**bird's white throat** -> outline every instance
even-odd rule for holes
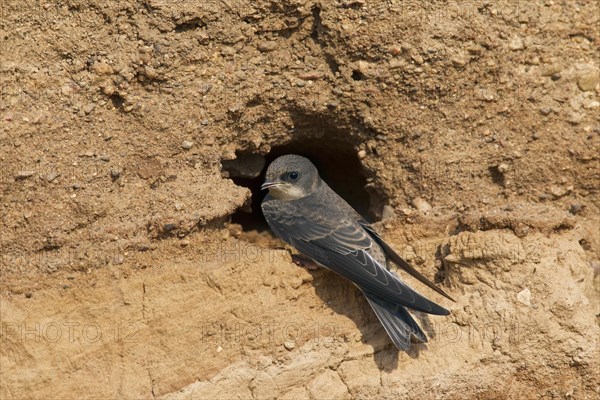
[[[278,200],[285,200],[283,201],[296,200],[305,197],[307,194],[301,188],[285,183],[284,184],[273,186],[269,188],[269,194],[274,198]]]

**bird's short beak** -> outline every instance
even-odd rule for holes
[[[265,181],[261,186],[261,190],[265,190],[275,186],[281,185],[284,182],[276,182],[278,181],[273,182]]]

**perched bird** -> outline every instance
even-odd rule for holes
[[[449,311],[417,293],[386,268],[388,259],[437,292],[452,300],[453,299],[400,257],[351,206],[332,190],[321,178],[316,168],[307,158],[296,155],[284,155],[273,161],[268,167],[262,189],[268,189],[268,193],[262,201],[261,208],[269,226],[277,236],[294,247],[302,254],[353,282],[363,293],[395,345],[402,350],[408,350],[412,335],[422,342],[428,341],[426,336],[406,308],[437,315],[448,315]]]

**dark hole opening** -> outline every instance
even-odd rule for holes
[[[497,166],[493,166],[488,168],[489,171],[493,182],[498,185],[504,185],[504,177],[503,173],[499,170]]]
[[[298,141],[283,145],[273,147],[270,153],[265,156],[265,165],[259,177],[249,178],[232,177],[231,179],[239,186],[248,187],[252,193],[250,208],[244,207],[239,209],[232,215],[231,222],[242,226],[243,231],[250,231],[254,230],[259,232],[268,231],[268,226],[262,214],[260,204],[266,193],[260,191],[266,169],[273,160],[282,155],[289,154],[297,154],[307,157],[313,162],[328,185],[350,204],[355,209],[368,220],[373,221],[374,217],[371,211],[371,203],[369,194],[365,189],[367,181],[355,148],[353,144],[346,141],[331,139]],[[238,153],[238,157],[243,155]]]
[[[356,81],[360,81],[364,79],[364,74],[357,70],[353,70],[352,75],[351,74],[352,79]]]
[[[116,94],[113,94],[109,97],[112,103],[115,108],[120,109],[122,108],[125,102],[125,98],[124,98],[118,94],[114,93]]]
[[[175,26],[175,32],[180,33],[181,33],[193,30],[199,28],[203,27],[204,25],[203,21],[199,18],[194,18],[190,20],[180,23]]]

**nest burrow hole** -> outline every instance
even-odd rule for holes
[[[266,169],[271,162],[278,157],[287,154],[297,154],[306,157],[312,161],[327,184],[368,220],[375,221],[380,214],[380,210],[373,208],[380,208],[384,202],[382,196],[376,191],[366,189],[367,181],[364,168],[357,154],[356,146],[347,140],[319,138],[315,139],[296,140],[279,146],[273,146],[270,152],[265,156],[245,151],[236,152],[237,159],[222,162],[223,168],[236,185],[249,188],[252,194],[251,199],[231,216],[231,223],[240,225],[245,232],[254,231],[263,232],[269,229],[261,211],[260,204],[267,192],[260,190]]]

